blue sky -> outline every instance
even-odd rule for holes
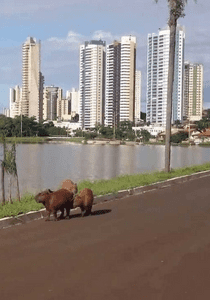
[[[0,113],[4,107],[9,107],[9,88],[21,84],[22,53],[20,48],[29,35],[41,41],[41,70],[45,78],[45,85],[53,85],[61,87],[65,91],[74,87],[78,88],[79,82],[79,45],[87,40],[100,38],[108,43],[125,35],[137,35],[137,69],[142,70],[142,110],[145,111],[146,88],[146,42],[148,33],[157,33],[159,28],[165,27],[168,16],[167,0],[161,0],[156,4],[154,0],[114,0],[88,0],[35,0],[0,0],[1,7],[0,14]],[[210,0],[197,0],[197,4],[192,0],[188,0],[185,10],[186,16],[180,19],[179,23],[184,26],[186,31],[185,50],[185,59],[194,62],[204,63],[204,108],[210,108],[210,40],[209,36],[210,28],[209,16],[210,10]]]

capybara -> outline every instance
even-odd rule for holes
[[[77,194],[78,190],[77,188],[77,184],[72,181],[69,179],[68,179],[64,181],[63,180],[61,188],[64,189],[66,189],[72,192],[73,192],[74,195]]]
[[[93,203],[93,193],[91,189],[85,188],[80,192],[80,193],[75,196],[73,206],[74,208],[79,207],[81,208],[82,216],[88,215],[91,214],[91,211]]]
[[[53,213],[55,222],[57,219],[58,221],[57,215],[57,211],[60,210],[61,214],[59,218],[60,219],[64,218],[64,209],[66,209],[66,216],[70,218],[70,209],[73,208],[73,198],[74,194],[71,192],[65,189],[61,189],[54,192],[50,190],[46,190],[40,193],[35,196],[35,200],[39,203],[42,203],[46,208],[47,213],[48,211],[48,215],[46,221],[49,221],[51,212]]]

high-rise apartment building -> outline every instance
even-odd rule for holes
[[[106,80],[105,103],[105,125],[108,126],[112,126],[116,125],[119,121],[120,117],[120,78],[121,56],[121,43],[115,40],[112,44],[108,45],[107,44],[106,53]]]
[[[39,96],[43,93],[40,93],[40,89],[43,84],[43,77],[40,72],[40,42],[36,43],[36,39],[29,37],[23,45],[22,48],[22,96],[21,103],[20,107],[21,111],[20,113],[26,116],[30,117],[35,116],[38,121],[42,119],[42,100]]]
[[[158,34],[149,34],[148,37],[147,62],[147,89],[146,110],[146,114],[147,122],[161,124],[165,127],[166,121],[167,97],[168,77],[169,61],[170,31],[168,26],[166,29],[160,30]],[[182,121],[183,117],[183,82],[184,60],[184,47],[185,35],[184,31],[182,27],[178,25],[176,35],[175,60],[174,82],[173,89],[172,114],[172,122],[175,122],[177,120]]]
[[[89,42],[85,42],[85,44],[80,46],[80,59],[79,63],[80,69],[79,88],[80,92],[79,107],[79,124],[81,128],[92,128],[96,126],[96,124],[104,124],[104,109],[105,87],[105,42],[100,40],[98,41],[93,40]]]
[[[13,118],[16,116],[20,115],[20,105],[22,90],[18,85],[13,88],[10,88],[10,117]]]
[[[44,89],[43,108],[43,119],[46,120],[57,120],[58,114],[57,114],[59,102],[60,101],[62,96],[61,89],[52,85],[53,86],[46,86]]]
[[[136,59],[136,37],[132,36],[123,36],[120,41],[115,41],[111,44],[107,46],[106,53],[106,83],[105,106],[105,124],[111,126],[115,125],[120,121],[134,121],[135,111],[135,81]]]
[[[141,118],[141,72],[142,71],[136,70],[135,77],[135,122],[138,122]]]
[[[71,100],[69,99],[62,99],[61,104],[61,119],[63,120],[67,120],[71,119]]]
[[[120,80],[120,121],[128,120],[130,121],[134,121],[135,107],[135,82],[136,60],[136,37],[132,36],[122,36],[121,39],[121,57]]]
[[[79,91],[74,88],[71,88],[73,89],[67,91],[66,94],[66,99],[69,99],[71,102],[71,113],[74,114],[79,114]]]
[[[198,121],[202,119],[203,99],[203,65],[198,63],[191,63],[187,60],[184,65],[184,97],[183,114],[185,118],[190,120],[191,121]]]
[[[58,88],[57,95],[57,116],[60,121],[61,118],[62,112],[61,105],[62,107],[61,103],[63,96],[63,90],[60,88]]]

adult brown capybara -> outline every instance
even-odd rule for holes
[[[74,195],[77,194],[78,190],[77,188],[77,184],[70,180],[70,179],[66,179],[68,180],[64,180],[62,183],[61,189],[62,187],[62,189],[66,189],[72,192],[73,192]]]
[[[92,190],[87,188],[84,188],[80,193],[75,196],[73,206],[74,208],[79,207],[81,208],[82,216],[88,215],[91,214],[91,211],[93,203],[93,199],[94,199]]]
[[[59,218],[60,219],[64,218],[64,209],[66,209],[66,216],[70,218],[70,209],[73,208],[73,198],[74,194],[71,192],[65,189],[61,189],[54,192],[50,190],[46,190],[40,193],[35,196],[35,200],[39,203],[43,203],[43,204],[46,208],[48,215],[46,221],[50,221],[50,214],[53,213],[55,222],[57,219],[58,221],[57,215],[57,211],[60,210],[61,214]]]

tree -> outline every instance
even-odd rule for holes
[[[171,142],[174,143],[179,143],[187,139],[188,137],[188,133],[186,132],[180,132],[171,136]]]
[[[133,122],[129,121],[120,121],[116,129],[115,130],[115,137],[118,139],[125,139],[134,140],[135,138],[135,133],[133,129],[132,128],[133,124],[134,126]]]
[[[48,136],[49,134],[46,127],[44,123],[39,123],[37,122],[35,117],[19,116],[14,117],[16,118],[11,118],[4,116],[0,116],[0,135],[3,136],[8,137],[35,136]]]
[[[173,86],[174,78],[174,71],[175,51],[176,35],[177,21],[180,17],[184,17],[184,9],[185,5],[187,2],[187,0],[166,0],[168,1],[169,11],[169,18],[168,23],[170,30],[170,40],[169,61],[168,80],[167,103],[167,108],[166,125],[166,129],[165,152],[165,170],[166,172],[170,172],[170,157],[171,151],[170,147],[171,127],[172,105]],[[158,0],[154,1],[158,2]]]
[[[141,131],[137,131],[137,136],[141,138],[143,142],[148,142],[151,137],[152,137],[150,133],[148,133],[150,132],[144,129],[141,129]]]
[[[195,122],[197,127],[197,130],[201,132],[201,131],[205,130],[205,129],[210,127],[210,120],[207,118],[203,118],[199,121]]]
[[[109,126],[104,126],[102,125],[99,130],[99,132],[102,137],[111,139],[113,136],[113,128],[112,128]]]
[[[8,174],[13,176],[16,178],[17,186],[17,197],[19,200],[20,202],[20,194],[19,185],[17,169],[16,160],[16,146],[14,142],[10,148],[9,150],[8,147],[5,147],[4,152],[5,155],[4,156],[3,164],[4,168]],[[11,183],[10,185],[10,203],[11,201]]]
[[[1,177],[2,193],[2,205],[6,204],[5,203],[5,183],[4,185],[5,181],[4,183],[5,179],[4,181],[5,175],[4,177],[5,173],[4,163],[5,157],[5,151],[6,145],[5,138],[6,137],[2,136],[3,148],[3,159],[1,161],[2,177]]]

